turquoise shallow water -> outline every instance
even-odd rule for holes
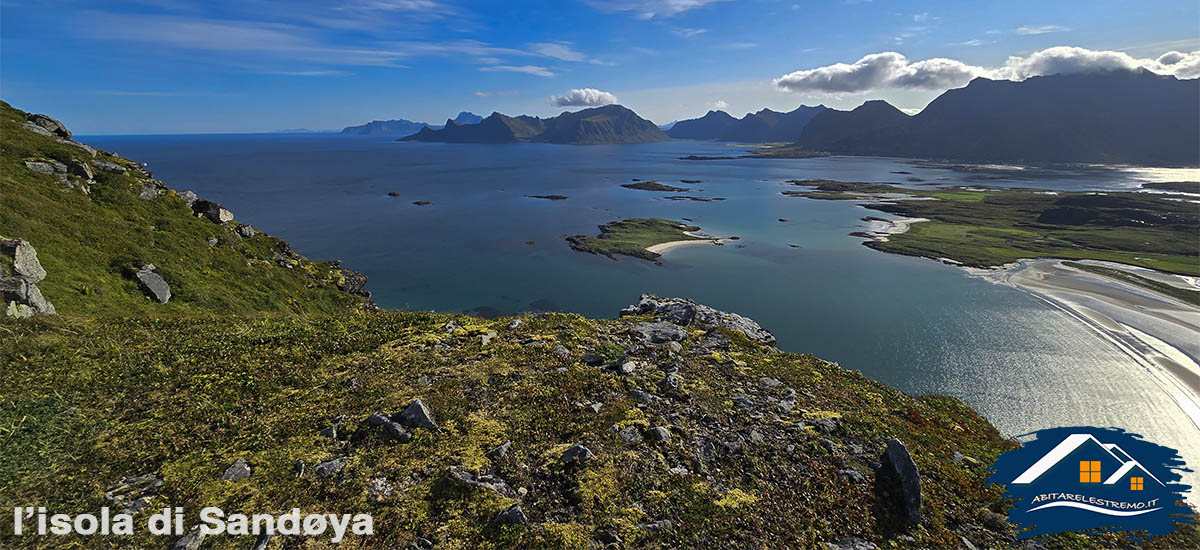
[[[912,393],[947,393],[963,398],[1009,434],[1062,425],[1116,425],[1186,450],[1191,463],[1200,465],[1200,442],[1186,417],[1121,352],[1065,314],[1020,291],[986,282],[934,261],[877,253],[846,234],[862,228],[861,216],[877,214],[850,203],[782,197],[789,178],[903,182],[914,176],[931,183],[1008,185],[1061,189],[1127,189],[1138,185],[1130,171],[1105,168],[977,173],[918,167],[899,159],[861,158],[683,161],[677,156],[741,154],[742,149],[714,143],[674,142],[630,146],[488,145],[398,143],[389,139],[315,135],[239,135],[235,136],[97,136],[84,141],[144,162],[172,188],[191,189],[232,209],[238,218],[290,241],[296,250],[313,258],[336,258],[368,274],[375,299],[385,308],[461,311],[482,307],[506,313],[550,308],[609,318],[644,292],[684,297],[751,317],[776,334],[783,348],[825,358]],[[690,218],[711,234],[742,237],[737,245],[684,247],[669,252],[662,267],[634,259],[613,260],[569,251],[562,236],[596,232],[597,225],[622,217]],[[694,189],[693,195],[726,198],[718,202],[669,201],[657,193],[620,188],[634,177]],[[563,202],[532,199],[525,195],[555,193],[571,197]],[[701,184],[679,184],[680,179],[703,179]]]

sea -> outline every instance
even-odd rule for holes
[[[368,275],[374,299],[383,308],[497,315],[556,310],[610,319],[644,293],[682,297],[751,317],[775,334],[782,349],[821,357],[912,394],[950,394],[966,401],[1009,436],[1055,426],[1118,426],[1179,450],[1193,467],[1200,466],[1200,432],[1175,403],[1120,350],[1070,316],[1029,293],[992,283],[937,261],[877,252],[849,233],[865,229],[864,216],[886,216],[853,203],[783,196],[793,179],[892,182],[904,185],[987,185],[1063,190],[1136,190],[1145,181],[1198,180],[1196,171],[1095,165],[1062,167],[949,165],[894,158],[836,157],[801,159],[740,158],[753,147],[738,144],[680,141],[632,145],[452,144],[398,142],[388,137],[323,134],[241,134],[231,135],[88,136],[82,141],[148,164],[154,175],[176,189],[189,189],[232,210],[238,220],[288,240],[295,250],[313,259],[336,259]],[[660,265],[633,258],[611,259],[570,250],[564,236],[597,233],[600,224],[633,216],[689,220],[710,235],[740,238],[721,246],[685,246],[668,251]],[[687,188],[688,192],[650,192],[620,187],[636,179]],[[681,195],[719,199],[706,202],[665,198]],[[567,195],[566,200],[531,199],[531,195]],[[735,158],[683,161],[688,155]]]

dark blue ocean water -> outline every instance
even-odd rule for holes
[[[190,189],[233,210],[237,219],[289,240],[297,251],[315,259],[338,259],[370,276],[369,288],[382,307],[456,312],[484,307],[509,313],[547,307],[607,318],[645,292],[684,297],[749,316],[775,333],[784,349],[820,356],[912,393],[948,393],[964,399],[1010,434],[1059,425],[1116,425],[1167,441],[1188,420],[1160,389],[1139,378],[1129,358],[1080,324],[1028,294],[968,276],[962,270],[929,260],[877,253],[846,234],[862,228],[861,216],[878,214],[850,203],[785,197],[786,180],[800,178],[902,182],[913,176],[933,183],[1010,185],[1059,189],[1119,189],[1136,187],[1136,173],[1101,167],[1074,170],[973,172],[919,167],[898,159],[869,158],[678,160],[684,155],[736,156],[744,150],[722,144],[687,142],[603,146],[426,144],[394,142],[390,138],[271,134],[214,136],[100,136],[83,140],[145,163],[173,189]],[[569,250],[563,236],[595,233],[597,225],[623,217],[690,218],[710,234],[741,237],[740,246],[692,246],[669,251],[661,267],[636,259],[610,260]],[[620,188],[634,177],[695,189],[694,195],[727,198],[718,202],[669,201],[662,194]],[[567,194],[564,202],[526,198],[536,194]],[[699,179],[701,184],[679,184],[680,179]]]

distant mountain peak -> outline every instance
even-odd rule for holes
[[[477,124],[449,125],[441,131],[424,132],[403,139],[413,141],[434,141],[464,143],[494,143],[539,142],[573,144],[634,143],[666,140],[667,136],[656,126],[625,107],[614,104],[561,113],[558,117],[543,118],[525,115],[510,117],[495,111]]]

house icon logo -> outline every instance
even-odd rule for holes
[[[1148,531],[1152,534],[1166,534],[1191,518],[1191,511],[1181,496],[1190,488],[1180,483],[1180,472],[1189,471],[1175,450],[1149,442],[1137,435],[1113,428],[1072,427],[1043,430],[1028,435],[1035,438],[1021,447],[998,457],[990,480],[1007,486],[1006,498],[1017,502],[1009,512],[1009,520],[1018,525],[1021,537],[1089,529],[1112,531]]]

